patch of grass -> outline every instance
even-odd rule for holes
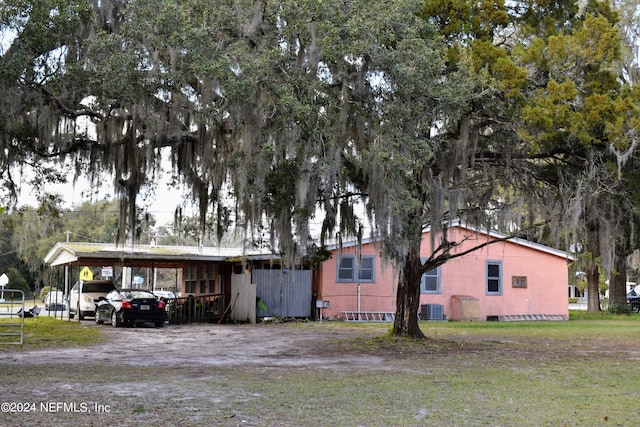
[[[248,368],[241,372],[221,371],[205,380],[209,387],[230,398],[221,399],[216,406],[222,417],[213,420],[222,425],[229,425],[227,419],[259,425],[300,425],[311,419],[320,420],[323,425],[405,425],[448,426],[471,425],[568,426],[599,425],[635,425],[637,416],[629,406],[629,400],[637,397],[640,374],[628,361],[637,358],[637,340],[640,333],[640,319],[636,316],[605,314],[595,319],[581,314],[568,322],[420,322],[421,328],[430,339],[425,341],[392,337],[387,333],[389,325],[366,323],[357,324],[327,323],[321,327],[339,337],[330,342],[338,354],[361,360],[371,357],[381,357],[388,361],[388,370],[350,370],[348,360],[335,364],[334,369],[290,370]],[[343,338],[340,331],[358,331],[356,336]]]
[[[435,338],[452,335],[464,336],[468,335],[481,336],[498,334],[503,337],[516,336],[560,339],[591,338],[595,339],[605,337],[617,336],[622,339],[636,340],[640,333],[640,315],[634,315],[603,313],[596,315],[587,315],[583,313],[571,313],[569,321],[530,321],[508,322],[440,322],[436,323],[420,322],[420,327],[427,336]]]
[[[137,414],[144,414],[146,411],[145,407],[142,405],[138,405],[133,409],[132,413]]]
[[[102,342],[105,338],[99,328],[84,326],[77,322],[72,322],[65,320],[61,320],[46,316],[38,317],[24,319],[24,337],[22,346],[8,345],[3,345],[0,340],[0,352],[13,351],[17,348],[30,349],[45,347],[65,347],[82,346]],[[21,319],[15,318],[0,318],[0,323],[17,323]],[[15,341],[15,337],[10,339]],[[0,332],[4,332],[1,328]]]
[[[633,321],[640,322],[640,315],[637,313],[628,312],[622,313],[614,313],[607,311],[602,311],[598,313],[594,314],[590,314],[585,310],[571,310],[569,313],[570,320],[620,320]]]
[[[249,423],[255,425],[304,425],[313,419],[320,425],[384,426],[393,425],[457,426],[465,425],[520,426],[570,426],[599,425],[609,419],[613,425],[634,425],[636,415],[629,410],[627,396],[637,396],[636,384],[640,377],[636,372],[629,375],[623,363],[592,362],[580,363],[567,361],[559,363],[518,361],[507,358],[479,357],[472,361],[468,357],[438,357],[408,362],[403,366],[395,365],[387,371],[370,372],[339,366],[330,370],[268,370],[218,371],[198,385],[214,391],[219,399],[214,407],[220,416],[215,422],[221,425],[232,415],[236,423]]]

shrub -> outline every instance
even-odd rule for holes
[[[43,302],[45,298],[48,293],[52,291],[56,291],[59,290],[55,287],[49,286],[45,286],[41,289],[39,297]]]
[[[609,304],[607,311],[610,313],[615,314],[629,314],[631,311],[631,307],[627,304],[621,304],[611,303],[613,304]]]

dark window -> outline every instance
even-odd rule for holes
[[[215,266],[209,266],[207,270],[208,290],[209,293],[215,293],[216,291],[216,275],[217,271]]]
[[[343,256],[338,266],[337,277],[338,281],[345,282],[354,282],[356,281],[371,282],[375,281],[375,258],[371,256],[362,257],[359,266],[354,256]]]
[[[199,293],[203,294],[207,293],[207,271],[201,267],[200,268],[200,281],[199,279],[200,288]]]
[[[196,293],[197,272],[197,268],[194,266],[189,266],[184,269],[185,281],[185,292],[188,294],[192,294]]]
[[[115,286],[111,283],[84,283],[82,287],[82,291],[86,293],[99,293],[103,292],[105,293],[113,290]]]
[[[441,283],[440,276],[441,271],[440,266],[436,268],[428,271],[422,275],[421,284],[421,293],[425,294],[426,293],[438,294],[441,293],[440,284]]]
[[[338,281],[354,281],[354,269],[355,259],[352,257],[343,257],[339,265],[338,272]]]
[[[499,261],[488,261],[486,266],[487,294],[490,295],[497,295],[501,294],[501,277],[502,263]]]
[[[364,281],[373,281],[374,277],[374,263],[372,257],[362,257],[359,273],[359,280]]]

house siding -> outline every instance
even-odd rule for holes
[[[452,313],[452,295],[468,295],[479,300],[479,318],[483,320],[490,316],[529,315],[538,314],[557,316],[568,316],[568,299],[566,289],[568,281],[567,260],[555,255],[511,242],[507,241],[492,244],[459,258],[454,258],[442,266],[442,294],[425,294],[420,297],[421,304],[443,304],[446,314]],[[486,261],[500,261],[502,269],[501,274],[501,295],[486,295]],[[467,240],[456,250],[463,251],[487,241],[486,235],[455,229],[451,239],[459,240],[466,236]],[[512,281],[514,276],[526,277],[526,287],[514,287]],[[431,249],[428,235],[421,246],[422,253],[429,253]]]
[[[338,281],[337,276],[339,257],[338,251],[334,251],[331,258],[320,266],[321,271],[319,275],[321,282],[321,289],[317,299],[329,301],[330,307],[323,310],[323,316],[340,318],[343,311],[395,312],[396,288],[397,284],[393,280],[392,267],[388,264],[384,264],[380,256],[380,248],[373,244],[365,244],[361,250],[361,256],[375,256],[375,278],[373,282],[361,281],[350,282]],[[342,256],[356,256],[355,247],[347,247],[342,250]]]
[[[483,321],[490,317],[538,315],[557,316],[568,316],[568,301],[567,290],[568,276],[567,259],[555,253],[508,241],[491,244],[464,256],[453,259],[441,266],[441,294],[420,294],[420,304],[441,304],[448,319],[454,314],[453,297],[457,295],[471,296],[478,301],[478,318]],[[330,301],[330,307],[323,310],[323,318],[343,318],[344,311],[377,312],[395,312],[397,284],[397,272],[392,265],[383,262],[380,256],[380,248],[373,244],[364,244],[361,250],[362,255],[376,255],[376,279],[374,283],[345,283],[336,281],[338,256],[337,252],[321,266],[318,299]],[[449,241],[465,241],[455,249],[462,252],[487,241],[488,235],[464,228],[457,227],[449,231]],[[499,262],[501,269],[501,288],[497,295],[487,294],[487,261]],[[424,233],[421,248],[421,256],[426,257],[432,253],[429,233]],[[513,286],[513,276],[526,278],[526,287]],[[354,254],[354,248],[344,248],[342,254]]]

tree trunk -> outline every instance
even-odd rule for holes
[[[627,274],[626,269],[627,267],[626,256],[622,254],[616,253],[615,256],[613,266],[613,270],[610,275],[609,284],[609,310],[616,313],[625,311],[626,306],[626,298],[627,288],[626,290]]]
[[[397,294],[397,304],[393,330],[393,336],[418,338],[422,339],[426,338],[420,329],[418,323],[418,314],[420,291],[420,285],[422,273],[421,269],[422,265],[420,258],[420,242],[410,247],[405,257],[404,265],[400,273]]]
[[[599,273],[597,264],[594,263],[588,267],[586,272],[587,280],[587,291],[588,299],[587,312],[590,314],[595,314],[601,311],[599,297]]]
[[[589,265],[586,269],[588,301],[587,299],[587,312],[590,314],[595,314],[601,311],[599,296],[599,273],[598,264],[596,261],[600,256],[600,246],[597,226],[590,226],[587,232],[588,247],[592,255]]]

